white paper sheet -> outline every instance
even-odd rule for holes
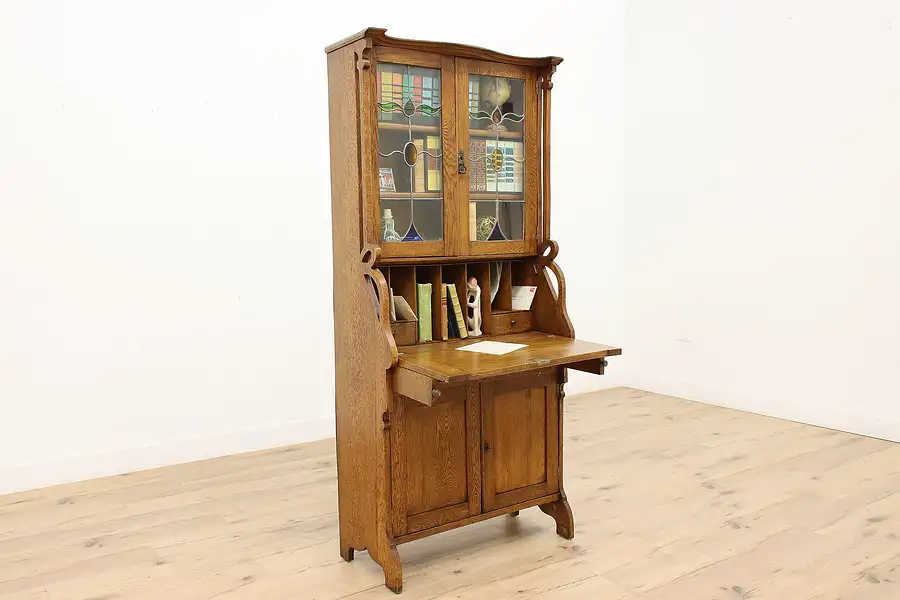
[[[491,354],[496,355],[503,355],[528,346],[525,344],[521,344],[491,341],[482,341],[458,348],[456,350]]]

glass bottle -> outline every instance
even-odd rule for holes
[[[396,231],[391,209],[384,209],[382,221],[382,241],[389,242],[396,242],[402,240],[401,236]]]

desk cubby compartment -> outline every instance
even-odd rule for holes
[[[483,319],[483,330],[486,335],[499,335],[524,332],[533,330],[533,319],[531,310],[512,310],[512,287],[516,285],[531,285],[533,281],[533,271],[534,267],[532,261],[502,261],[498,262],[481,263],[488,285],[482,287]],[[490,286],[491,276],[495,277],[499,274],[498,289],[492,300]]]
[[[400,296],[406,301],[415,313],[417,313],[415,267],[411,266],[395,266],[397,267],[382,268],[389,287],[395,296]],[[391,321],[391,329],[395,342],[399,346],[416,344],[418,340],[418,328],[417,321],[411,320],[398,319]]]

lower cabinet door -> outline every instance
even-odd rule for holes
[[[394,408],[391,420],[392,528],[395,536],[411,533],[466,518],[481,513],[481,476],[479,387],[473,384],[443,390],[440,402],[432,406],[427,406],[403,396],[394,395]]]
[[[482,449],[483,463],[483,481],[482,498],[485,511],[511,506],[521,502],[559,492],[559,435],[560,431],[557,380],[557,372],[552,371],[538,375],[486,381],[481,384],[483,439]]]

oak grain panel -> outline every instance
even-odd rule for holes
[[[406,463],[407,485],[407,509],[409,516],[467,502],[467,470],[465,400],[460,398],[431,407],[426,407],[407,401],[405,405],[404,422],[404,456]]]

